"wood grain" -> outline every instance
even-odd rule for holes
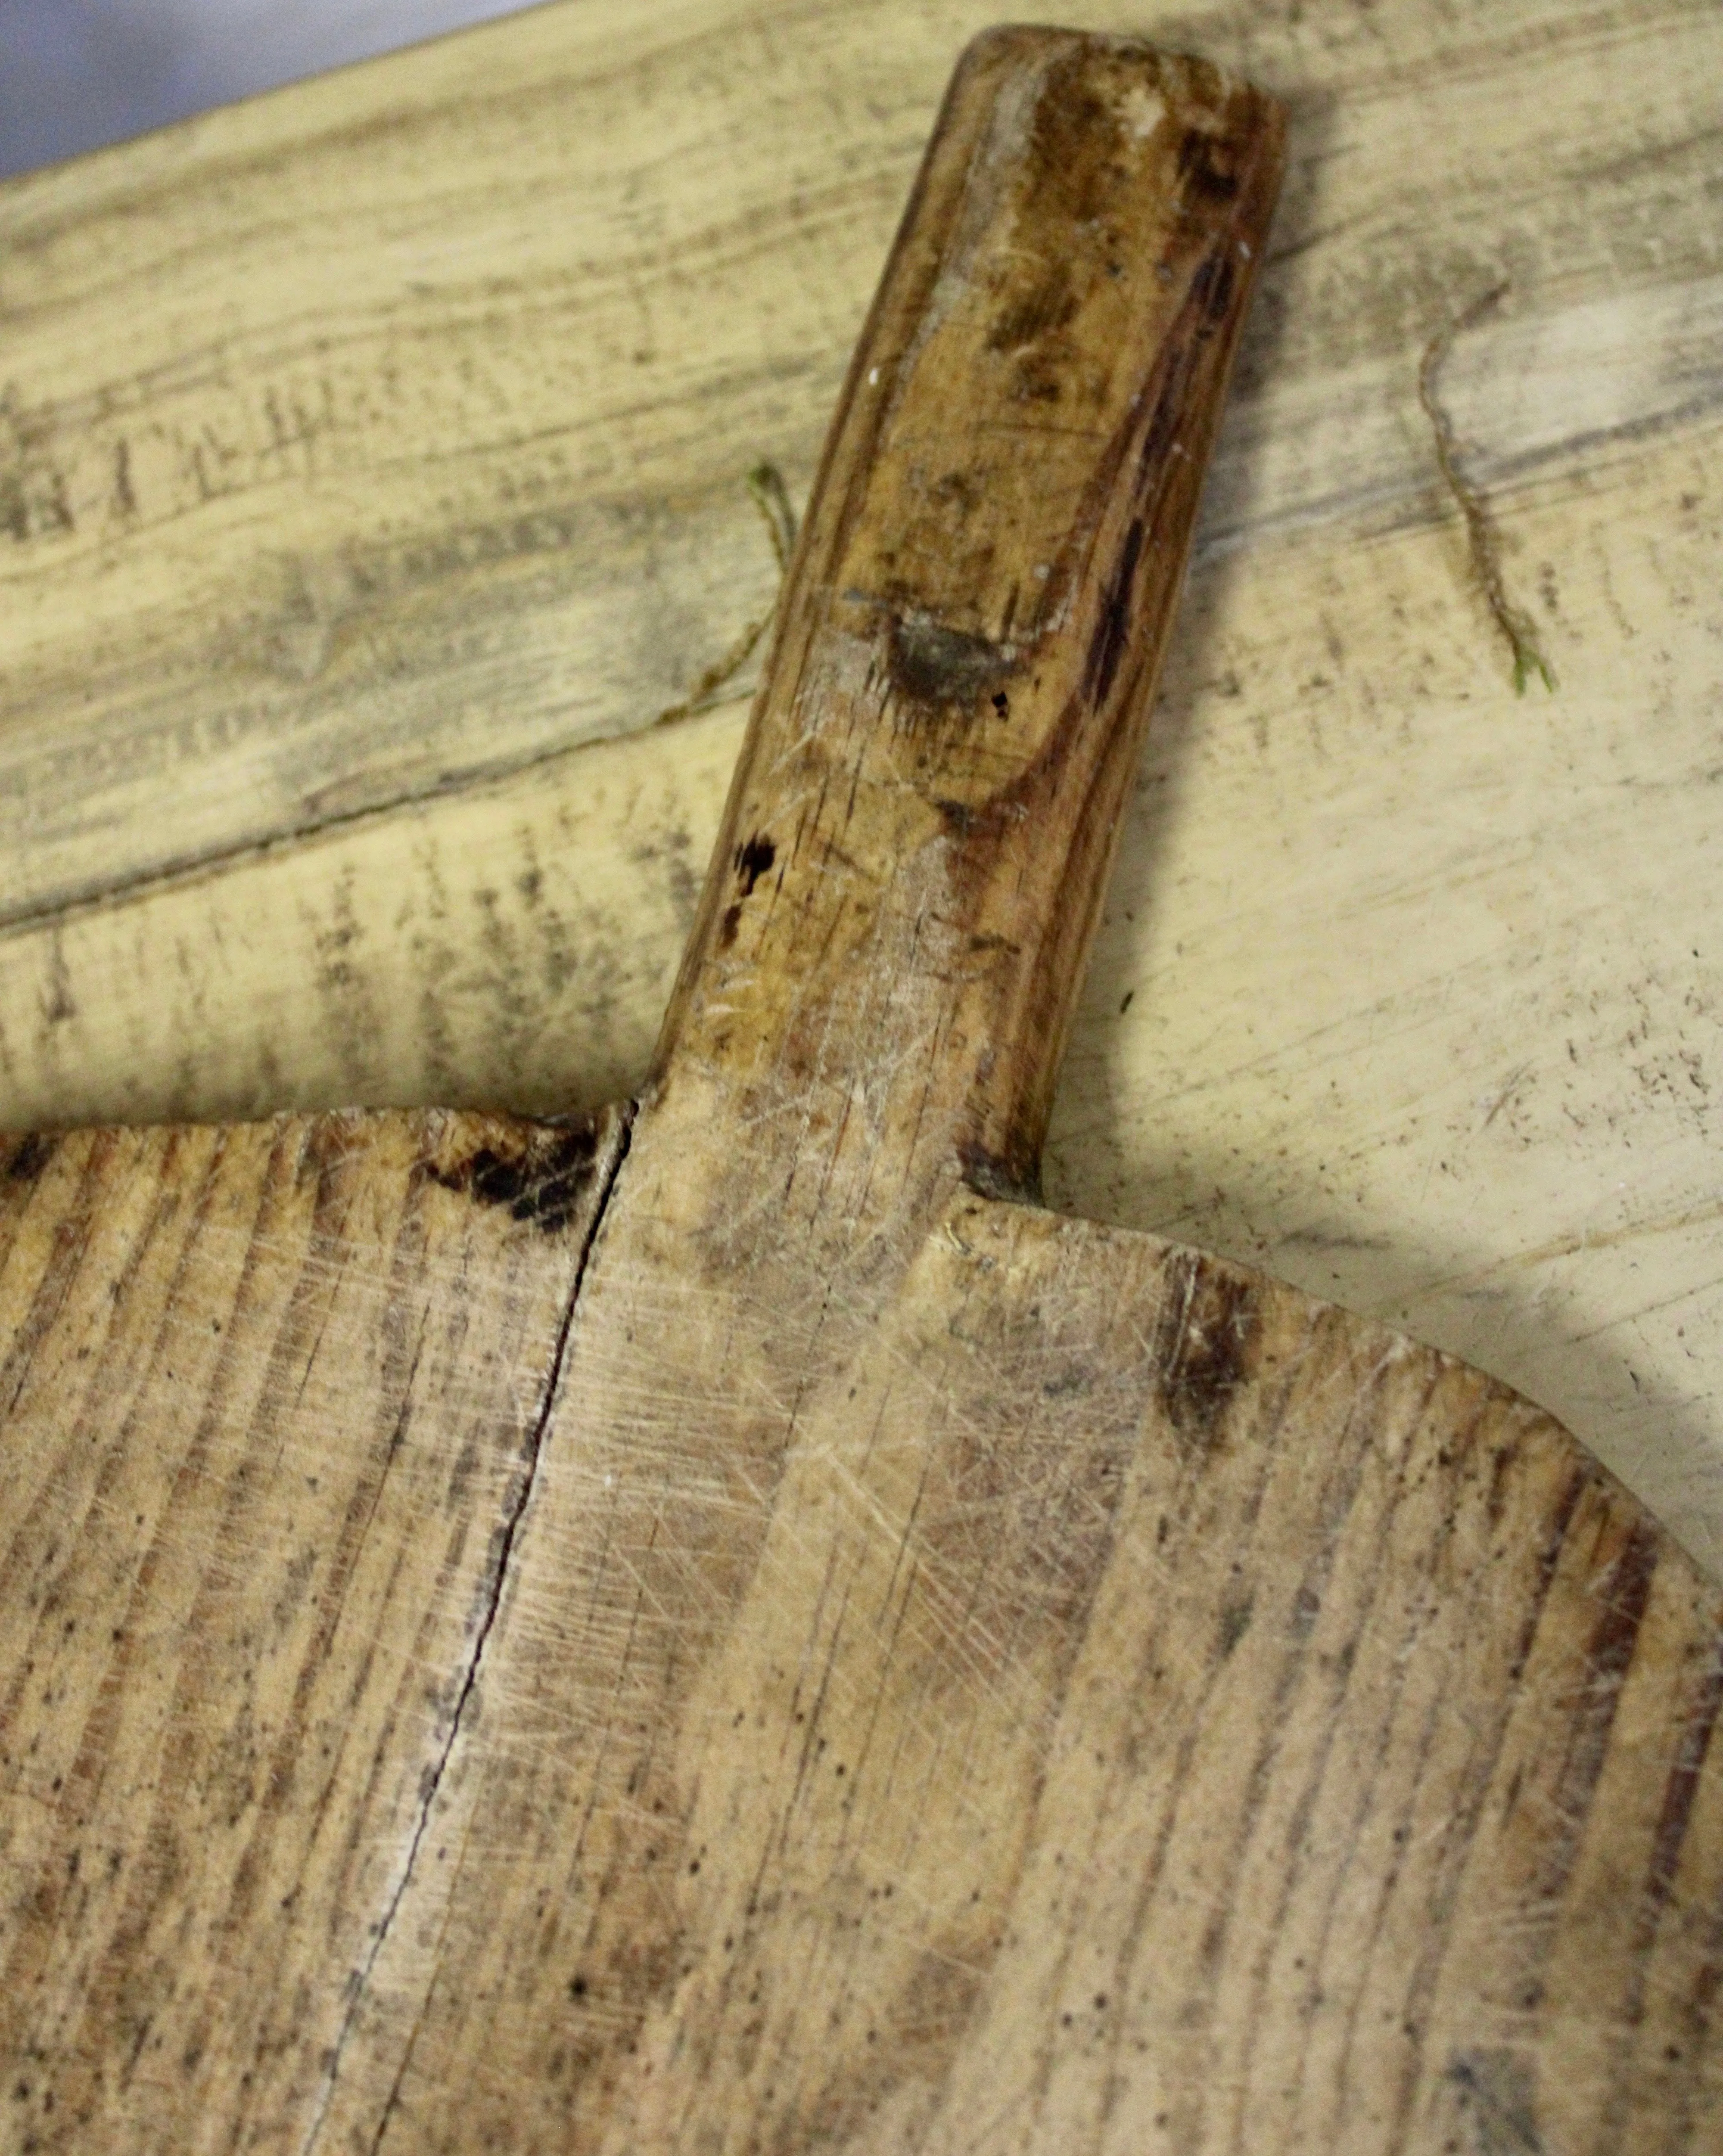
[[[3,2144],[24,2149],[231,2145],[238,2124],[305,2116],[357,1984],[404,1884],[486,1634],[536,1466],[569,1303],[622,1136],[615,1119],[557,1129],[433,1111],[296,1117],[219,1130],[113,1131],[10,1142],[0,1160],[0,1399],[6,1414],[0,1459],[0,2051],[6,2066]]]
[[[1410,2149],[1699,2150],[1717,2131],[1715,1990],[1723,1834],[1710,1739],[1722,1681],[1716,1599],[1628,1498],[1542,1415],[1447,1359],[1187,1250],[959,1193],[892,1286],[854,1322],[858,1274],[792,1273],[767,1223],[740,1228],[697,1283],[675,1277],[676,1175],[645,1131],[625,1168],[635,1233],[613,1211],[585,1291],[537,1491],[482,1674],[484,1710],[440,1782],[431,1830],[447,1857],[413,1881],[383,1952],[328,2112],[335,2144],[419,2148]],[[829,1373],[788,1390],[783,1366]]]
[[[759,667],[695,721],[651,728],[771,606],[777,572],[744,480],[768,457],[799,502],[954,54],[990,13],[975,0],[579,1],[271,96],[0,189],[4,487],[35,500],[57,473],[111,474],[116,434],[138,443],[137,515],[0,531],[0,1126],[266,1116],[277,1108],[451,1102],[543,1114],[640,1086],[686,939]],[[1190,584],[1055,1110],[1045,1174],[1062,1206],[1200,1243],[1435,1342],[1550,1405],[1723,1578],[1723,1278],[1716,1233],[1715,790],[1720,516],[1715,141],[1723,116],[1723,23],[1689,0],[1309,1],[1158,18],[1157,36],[1244,70],[1289,103],[1289,174],[1205,501]],[[1453,346],[1441,378],[1467,469],[1499,517],[1510,593],[1536,614],[1559,691],[1514,697],[1416,395],[1427,341],[1506,275],[1508,298]],[[245,482],[206,501],[172,475],[211,437]],[[1054,18],[1140,31],[1142,11],[1088,5]]]
[[[637,1109],[594,1129],[413,1113],[20,1142],[8,1152],[11,1544],[33,1584],[15,1606],[6,1881],[26,1966],[4,1996],[20,2145],[48,2148],[1589,2151],[1698,2151],[1717,2137],[1723,1865],[1723,1611],[1683,1553],[1563,1430],[1487,1377],[1225,1260],[1032,1204],[1054,1080],[1196,516],[1197,486],[1280,162],[1275,108],[1215,69],[1120,40],[1006,31],[973,46],[954,82],[845,390],[652,1074]]]

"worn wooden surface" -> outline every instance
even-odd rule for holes
[[[548,1108],[622,1096],[640,1082],[690,921],[759,657],[696,718],[651,731],[771,608],[778,569],[745,476],[769,459],[799,501],[952,56],[988,14],[978,0],[584,2],[301,87],[0,190],[0,1125],[227,1116],[359,1101]],[[1718,453],[1723,20],[1708,0],[1381,0],[1185,12],[1049,7],[1055,18],[1132,29],[1242,68],[1289,102],[1289,173],[1051,1138],[1049,1190],[1086,1214],[1187,1236],[1461,1353],[1558,1411],[1723,1573],[1723,1203],[1715,1121],[1723,488]],[[1427,341],[1506,276],[1503,300],[1455,341],[1437,381],[1466,465],[1497,516],[1510,593],[1535,617],[1559,685],[1515,697],[1417,392]]]
[[[21,2150],[378,2149],[1699,2151],[1723,2122],[1715,1978],[1723,1954],[1723,1612],[1690,1558],[1559,1426],[1487,1377],[1222,1259],[1032,1204],[1053,1092],[1280,159],[1273,108],[1213,71],[1129,45],[1012,33],[978,47],[959,80],[846,389],[676,988],[637,1106],[587,1125],[415,1110],[12,1141],[2,1157],[5,1588],[0,1617],[6,2131]]]
[[[347,1993],[393,1907],[488,1632],[534,1469],[580,1263],[622,1140],[616,1119],[566,1130],[429,1111],[334,1114],[217,1129],[88,1132],[6,1145],[0,1224],[0,2051],[7,2070],[0,2143],[9,2150],[231,2146],[239,2124],[287,2114],[280,2083],[306,2085],[341,2035]]]

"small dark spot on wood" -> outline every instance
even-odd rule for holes
[[[960,1146],[959,1151],[965,1185],[977,1195],[1005,1202],[1037,1206],[1042,1204],[1039,1161],[1015,1160],[994,1153],[971,1140]]]
[[[596,1132],[591,1125],[583,1122],[564,1126],[524,1125],[518,1127],[522,1142],[518,1151],[486,1143],[450,1168],[428,1163],[425,1173],[441,1188],[467,1196],[482,1205],[506,1209],[513,1219],[536,1226],[547,1235],[558,1234],[569,1224],[591,1186],[595,1173]]]
[[[1222,139],[1196,129],[1187,132],[1180,146],[1178,170],[1194,193],[1209,201],[1221,203],[1235,198],[1240,184],[1237,175],[1221,161],[1225,145]]]
[[[757,833],[735,850],[734,860],[735,871],[743,886],[743,898],[751,896],[758,883],[774,865],[776,859],[775,845],[770,837]]]
[[[932,804],[939,814],[947,835],[959,840],[968,840],[983,824],[983,815],[970,805],[961,801],[944,797],[935,797]]]
[[[1220,1655],[1222,1661],[1229,1657],[1249,1627],[1253,1610],[1253,1595],[1247,1594],[1227,1604],[1222,1612],[1220,1629]]]
[[[34,1183],[46,1169],[54,1151],[54,1141],[41,1134],[31,1134],[21,1138],[7,1158],[4,1171],[8,1179],[18,1183]]]
[[[728,907],[721,918],[718,931],[718,946],[721,950],[728,950],[733,944],[741,919],[742,906],[738,901]]]
[[[1014,660],[990,639],[925,619],[893,618],[889,630],[887,662],[892,687],[901,702],[935,712],[957,708],[973,710],[985,699],[995,696],[1014,670]]]
[[[585,1997],[588,1989],[587,1979],[581,1975],[576,1975],[569,1983],[568,1990],[571,1999],[578,1999]]]
[[[1002,689],[993,695],[991,701],[995,711],[1003,717],[1009,715],[1010,706],[1009,697]]]
[[[1176,1261],[1169,1281],[1169,1296],[1155,1348],[1157,1386],[1164,1409],[1179,1436],[1206,1446],[1216,1442],[1219,1425],[1232,1398],[1252,1377],[1261,1322],[1255,1291],[1248,1281],[1211,1260],[1192,1254]]]

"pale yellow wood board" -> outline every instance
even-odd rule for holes
[[[642,1069],[702,868],[744,705],[623,742],[677,701],[769,606],[777,572],[744,475],[769,456],[800,496],[945,75],[979,7],[702,5],[558,7],[253,104],[0,191],[0,311],[7,332],[0,596],[0,1116],[8,1126],[429,1099],[542,1108],[625,1091]],[[1723,654],[1718,126],[1723,116],[1723,19],[1714,8],[1399,5],[1129,17],[1128,27],[1242,66],[1292,101],[1289,183],[1212,482],[1197,564],[1054,1129],[1050,1183],[1061,1203],[1196,1239],[1459,1352],[1543,1401],[1640,1488],[1714,1572],[1723,1568],[1723,1181],[1713,1143]],[[1441,378],[1468,467],[1499,510],[1510,591],[1535,614],[1560,685],[1513,697],[1416,392],[1427,339],[1503,275],[1502,307],[1457,343]],[[1125,26],[1124,9],[1053,10],[1057,19]]]

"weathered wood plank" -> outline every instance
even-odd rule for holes
[[[224,2147],[242,2115],[263,2147],[314,2108],[326,2059],[404,1881],[491,1625],[516,1528],[532,1489],[554,1373],[585,1248],[622,1142],[615,1119],[560,1129],[432,1112],[287,1117],[259,1127],[97,1132],[10,1142],[0,1157],[0,2035],[8,2148]]]
[[[532,1515],[485,1663],[483,1708],[439,1785],[432,1830],[445,1858],[415,1876],[385,1945],[328,2113],[336,2145],[467,2148],[1202,2151],[1489,2148],[1501,2112],[1533,2122],[1525,2146],[1593,2153],[1701,2148],[1717,2128],[1713,1984],[1723,1829],[1708,1743],[1720,1689],[1716,1594],[1549,1419],[1447,1359],[1186,1249],[964,1195],[938,1223],[869,1325],[772,1257],[770,1223],[744,1224],[705,1280],[666,1279],[677,1224],[604,1244],[588,1284]],[[669,1195],[689,1139],[645,1129],[623,1171],[630,1202]],[[804,1355],[830,1375],[786,1399],[765,1374]]]

